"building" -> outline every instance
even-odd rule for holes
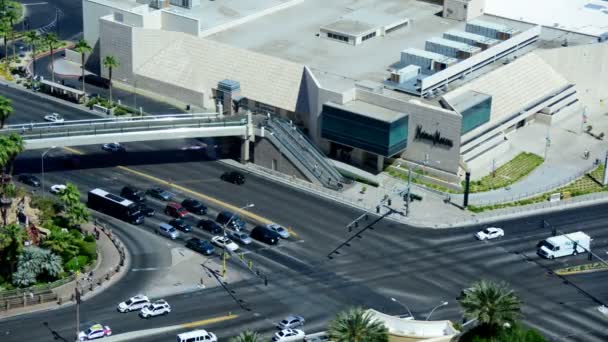
[[[444,0],[443,7],[442,16],[445,18],[457,20],[462,21],[466,21],[471,20],[479,16],[483,15],[486,0]]]

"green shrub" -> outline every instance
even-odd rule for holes
[[[90,234],[86,234],[84,238],[84,241],[89,243],[94,242],[96,242],[96,240],[94,236]]]
[[[128,111],[121,107],[119,107],[114,110],[114,115],[116,116],[120,116],[128,114]]]
[[[91,260],[96,260],[97,256],[96,243],[95,241],[91,242],[87,242],[83,240],[80,240],[76,242],[76,246],[78,246],[79,250],[79,255],[83,255],[88,257]]]
[[[85,266],[89,264],[90,259],[87,256],[83,255],[78,255],[78,256],[71,259],[66,263],[64,267],[66,271],[73,272],[74,272],[81,269]]]
[[[40,218],[42,222],[50,220],[57,215],[56,207],[56,203],[53,199],[47,198],[40,196],[33,196],[31,202],[31,206],[41,211],[41,216]]]

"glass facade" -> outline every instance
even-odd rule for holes
[[[407,143],[408,129],[408,121],[409,117],[405,116],[393,122],[387,122],[369,117],[331,106],[324,105],[321,120],[321,136],[326,139],[341,144],[357,148],[380,155],[388,157],[392,156],[406,148]]]
[[[491,106],[492,98],[488,96],[481,101],[467,108],[460,111],[463,118],[462,123],[461,134],[464,134],[482,125],[490,120]]]

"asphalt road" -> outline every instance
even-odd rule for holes
[[[601,283],[606,281],[606,273],[561,278],[551,273],[552,269],[585,262],[585,255],[549,261],[535,255],[535,243],[551,234],[542,225],[543,218],[564,232],[582,230],[594,237],[593,250],[604,256],[608,248],[608,233],[604,227],[608,214],[605,205],[495,223],[506,231],[506,237],[498,241],[478,242],[471,237],[479,227],[439,230],[414,228],[384,220],[374,223],[371,230],[349,232],[344,226],[359,214],[356,210],[250,175],[245,185],[240,187],[220,181],[218,176],[229,168],[202,155],[186,153],[179,149],[189,142],[178,141],[127,144],[127,157],[116,157],[100,151],[99,146],[79,147],[86,155],[66,159],[78,161],[67,166],[61,150],[49,152],[45,163],[47,184],[69,181],[76,183],[83,192],[95,187],[103,187],[116,192],[126,183],[146,188],[155,183],[128,170],[142,172],[237,206],[255,202],[254,213],[293,228],[297,236],[277,247],[265,248],[254,246],[247,254],[262,271],[268,274],[268,287],[256,277],[228,284],[230,292],[221,287],[167,297],[174,309],[170,315],[147,321],[139,319],[135,314],[118,314],[115,310],[116,303],[140,290],[152,274],[130,271],[126,277],[110,289],[87,301],[81,307],[82,323],[95,320],[111,326],[115,334],[186,323],[233,313],[239,318],[211,325],[207,328],[225,338],[246,329],[254,329],[269,334],[273,331],[273,323],[289,313],[299,313],[307,318],[306,332],[318,331],[338,311],[349,306],[360,305],[396,314],[406,312],[405,308],[389,299],[394,297],[409,307],[416,317],[424,319],[433,307],[446,299],[448,306],[435,311],[433,319],[462,320],[455,299],[463,288],[482,278],[505,280],[513,286],[524,302],[523,317],[526,323],[537,328],[554,341],[608,341],[604,317],[594,308],[601,303],[608,303],[608,289]],[[67,340],[73,340],[75,330],[73,306],[46,313],[37,313],[0,321],[0,333],[3,341],[50,340],[53,336],[49,328]],[[123,238],[134,257],[134,268],[162,268],[167,262],[167,248],[180,245],[151,234],[152,226],[163,219],[162,215],[143,226],[117,225],[116,232]],[[18,171],[39,172],[40,151],[28,151],[18,160]],[[141,341],[165,341],[174,337],[176,332],[167,332]],[[15,119],[30,120],[32,114],[25,107],[24,114],[15,113]],[[352,237],[352,240],[330,259],[326,255]],[[229,267],[243,271],[242,267],[233,260]],[[174,190],[181,199],[187,195]],[[194,236],[208,237],[197,231]],[[129,169],[113,167],[121,164]],[[154,202],[158,210],[163,204]],[[183,327],[175,331],[189,330]]]

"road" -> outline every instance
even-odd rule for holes
[[[268,287],[256,277],[228,284],[230,292],[218,287],[197,292],[166,297],[175,310],[170,315],[149,321],[140,320],[135,314],[117,314],[114,306],[121,300],[139,291],[154,272],[131,272],[112,288],[85,302],[81,309],[82,322],[95,320],[111,326],[115,334],[186,323],[233,313],[239,317],[207,327],[221,337],[229,337],[247,328],[256,329],[268,335],[273,331],[273,322],[290,313],[300,313],[307,318],[306,332],[318,331],[339,310],[356,304],[396,314],[406,312],[405,308],[389,299],[393,297],[408,305],[416,317],[424,319],[432,307],[446,299],[450,305],[435,312],[432,319],[461,320],[456,299],[462,288],[481,278],[504,280],[512,285],[524,302],[523,317],[526,323],[539,329],[554,341],[608,341],[604,317],[594,309],[600,303],[608,303],[608,288],[600,284],[607,278],[605,272],[563,279],[551,273],[551,269],[585,262],[585,255],[551,261],[539,259],[535,254],[535,243],[551,234],[542,225],[543,218],[563,231],[583,230],[594,238],[593,250],[605,256],[608,247],[608,233],[604,228],[608,213],[604,205],[495,223],[506,231],[506,238],[497,241],[479,242],[471,237],[479,227],[439,230],[414,228],[384,220],[374,223],[371,230],[349,232],[344,226],[360,213],[349,208],[252,175],[247,175],[247,183],[240,187],[220,181],[219,177],[228,167],[207,157],[185,153],[179,149],[189,142],[177,140],[169,142],[128,143],[127,158],[120,158],[101,152],[98,146],[78,147],[85,156],[74,156],[76,168],[65,168],[64,150],[50,152],[45,163],[47,183],[72,181],[84,192],[94,187],[103,187],[116,192],[126,183],[146,188],[156,184],[152,178],[165,180],[186,189],[238,206],[253,202],[252,212],[292,228],[297,235],[293,240],[271,248],[253,247],[247,254],[269,277]],[[50,313],[38,313],[0,321],[0,333],[7,342],[28,339],[49,340],[53,333],[41,322],[48,322],[48,327],[67,340],[73,339],[75,328],[74,308],[63,308]],[[135,227],[122,223],[116,230],[134,256],[134,268],[162,268],[166,264],[167,250],[180,245],[151,234],[152,226],[164,218],[160,216],[146,225]],[[17,171],[39,172],[40,151],[27,151],[18,160]],[[175,331],[140,339],[147,341],[164,341],[175,336]],[[330,259],[326,255],[344,242],[357,235],[353,240]],[[31,111],[16,112],[13,120],[31,120]],[[173,189],[181,199],[192,194]],[[230,264],[231,269],[238,269],[239,265],[234,259]],[[208,236],[196,231],[195,236]],[[155,202],[158,211],[163,205]]]

